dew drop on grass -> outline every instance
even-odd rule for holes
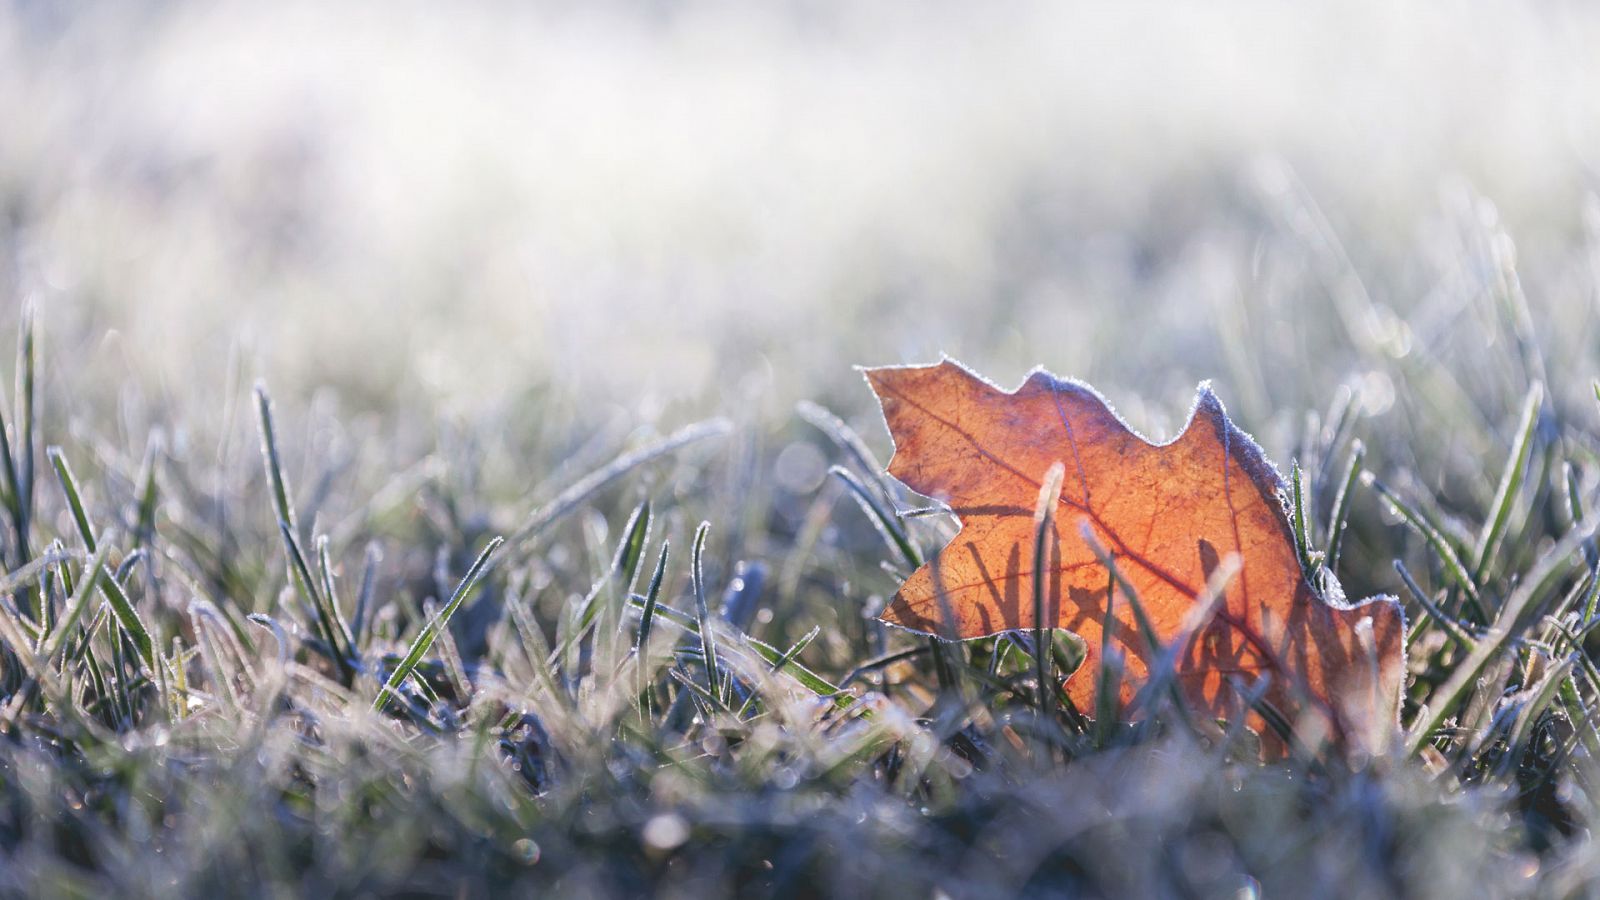
[[[689,835],[689,827],[682,817],[672,813],[654,815],[645,825],[642,832],[642,838],[647,845],[655,849],[665,851],[674,849],[685,842]]]
[[[538,844],[529,838],[522,838],[513,843],[512,848],[514,855],[522,864],[532,866],[540,860],[541,850]]]

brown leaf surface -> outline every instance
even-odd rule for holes
[[[913,490],[947,502],[963,524],[960,534],[906,581],[882,616],[891,624],[956,640],[1033,627],[1034,512],[1045,475],[1057,460],[1065,466],[1045,595],[1046,626],[1069,629],[1084,638],[1090,657],[1066,685],[1079,709],[1092,710],[1110,575],[1093,545],[1113,558],[1164,645],[1189,634],[1175,667],[1177,681],[1192,708],[1222,719],[1237,714],[1229,676],[1248,684],[1264,673],[1271,677],[1266,698],[1312,742],[1319,733],[1374,754],[1384,751],[1396,729],[1403,670],[1404,620],[1392,597],[1346,605],[1330,575],[1324,599],[1302,573],[1281,495],[1283,480],[1253,440],[1231,423],[1213,392],[1202,384],[1190,419],[1179,438],[1155,446],[1128,428],[1093,389],[1037,370],[1014,392],[1006,393],[951,360],[933,366],[872,368],[864,373],[880,400],[896,448],[888,471]],[[1130,604],[1118,589],[1111,640],[1126,659],[1122,701],[1131,703],[1153,663]],[[1227,560],[1239,564],[1208,619],[1197,631],[1191,615],[1215,570]],[[1273,745],[1258,716],[1250,715],[1255,728]]]

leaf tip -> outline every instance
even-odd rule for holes
[[[1208,379],[1202,381],[1197,385],[1192,418],[1202,414],[1214,420],[1227,421],[1226,409],[1214,389],[1212,381]]]

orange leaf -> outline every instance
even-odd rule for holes
[[[1155,446],[1128,428],[1092,388],[1036,369],[1015,392],[1004,392],[951,360],[933,366],[870,368],[864,373],[879,398],[896,448],[888,471],[911,489],[947,502],[963,526],[951,543],[905,582],[882,616],[889,623],[954,640],[1033,627],[1034,514],[1048,470],[1059,461],[1065,469],[1054,518],[1055,538],[1046,542],[1045,626],[1069,629],[1084,638],[1090,657],[1066,686],[1078,708],[1092,710],[1110,575],[1103,560],[1110,560],[1123,580],[1114,598],[1110,645],[1126,657],[1121,702],[1132,702],[1156,663],[1126,594],[1130,588],[1162,647],[1177,646],[1172,675],[1191,709],[1222,719],[1237,714],[1230,677],[1249,685],[1268,675],[1266,698],[1313,745],[1322,735],[1368,753],[1383,753],[1397,728],[1405,630],[1402,609],[1392,597],[1349,605],[1329,572],[1320,594],[1301,569],[1283,499],[1284,482],[1255,442],[1231,423],[1209,386],[1201,385],[1191,417],[1179,438]],[[1249,719],[1273,751],[1283,750],[1253,712]]]

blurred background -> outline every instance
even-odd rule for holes
[[[761,432],[788,429],[796,400],[812,399],[838,410],[886,449],[869,394],[851,366],[958,358],[1009,388],[1033,365],[1096,382],[1135,424],[1161,435],[1180,425],[1198,379],[1213,378],[1229,409],[1286,464],[1307,413],[1352,399],[1373,432],[1404,431],[1422,412],[1403,398],[1425,381],[1440,422],[1485,424],[1441,432],[1424,477],[1445,481],[1452,458],[1477,481],[1508,439],[1489,426],[1513,413],[1524,387],[1496,382],[1545,369],[1572,414],[1586,417],[1595,315],[1600,141],[1600,9],[1581,3],[1233,2],[1205,5],[700,3],[562,4],[18,4],[0,6],[0,297],[39,309],[56,427],[122,437],[135,458],[152,423],[176,430],[175,444],[254,453],[238,404],[258,376],[283,400],[385,438],[361,445],[392,473],[438,445],[441,428],[510,436],[505,472],[517,478],[516,435],[558,426],[569,451],[600,435],[724,414]],[[784,475],[802,490],[822,479],[817,455],[790,456]]]

